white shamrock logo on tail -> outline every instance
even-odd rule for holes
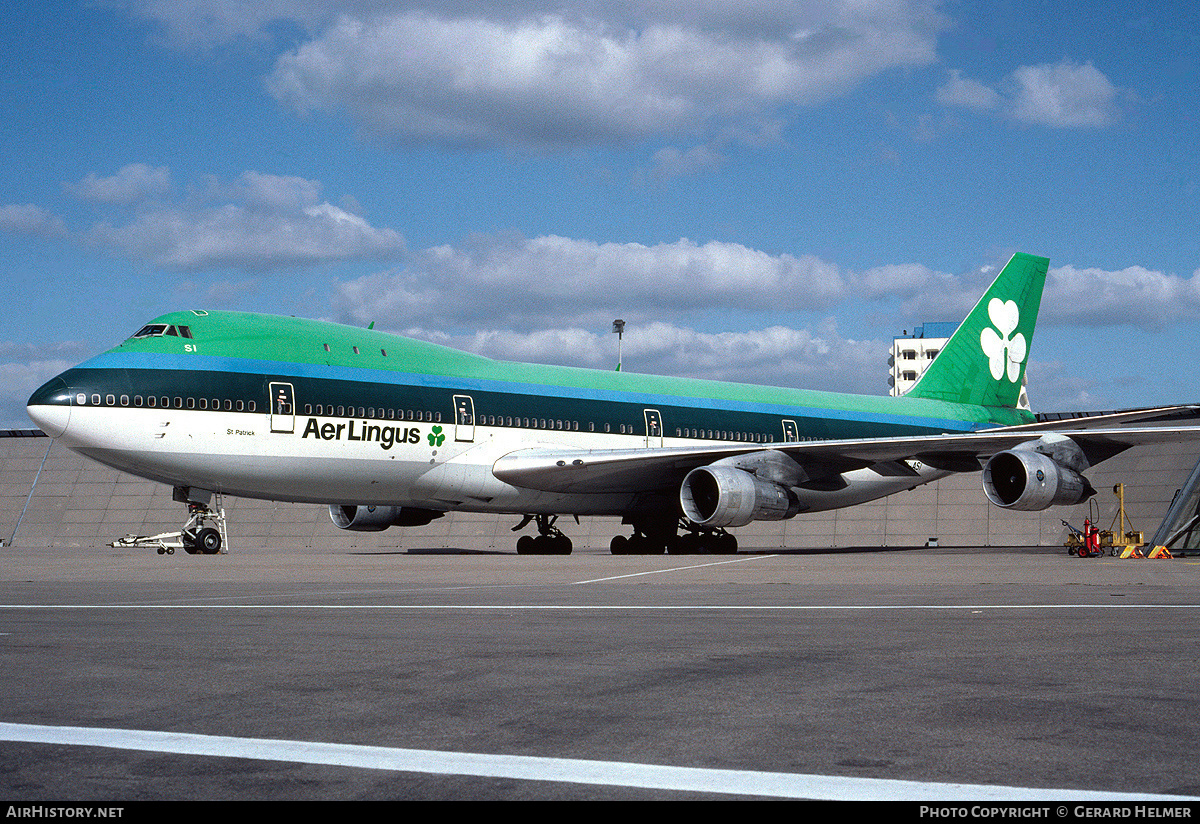
[[[1008,380],[1014,383],[1018,381],[1020,373],[1020,367],[1027,355],[1027,343],[1023,334],[1014,332],[1019,322],[1019,310],[1017,304],[1013,301],[1004,302],[997,298],[993,298],[988,305],[989,318],[996,328],[986,327],[981,334],[981,349],[989,359],[990,370],[994,379],[999,380],[1007,373]]]

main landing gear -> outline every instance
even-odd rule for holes
[[[676,523],[658,520],[625,519],[625,523],[634,526],[634,534],[629,537],[622,535],[615,536],[610,543],[610,552],[615,555],[643,554],[732,554],[737,552],[737,538],[723,529],[698,529],[682,518]],[[687,532],[683,535],[678,534],[679,528]]]
[[[542,515],[526,515],[523,519],[512,531],[518,531],[526,526],[531,521],[535,520],[539,534],[536,538],[527,534],[522,536],[517,540],[517,553],[523,555],[537,554],[542,555],[570,555],[573,547],[571,540],[554,525],[558,515]]]
[[[149,536],[128,535],[109,544],[110,547],[154,547],[158,554],[173,554],[179,547],[189,554],[209,554],[228,553],[228,535],[222,497],[218,492],[214,508],[210,508],[206,501],[188,500],[194,493],[183,487],[175,487],[174,499],[186,503],[189,517],[182,530]]]
[[[737,538],[722,528],[699,529],[683,518],[673,521],[656,518],[639,518],[624,518],[623,523],[633,526],[633,536],[616,535],[610,543],[611,554],[618,555],[695,554],[732,554],[737,552]],[[523,535],[517,540],[517,553],[523,555],[571,555],[572,541],[555,526],[558,515],[538,515],[526,515],[512,531],[519,531],[532,522],[536,522],[539,536]]]

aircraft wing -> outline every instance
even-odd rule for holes
[[[1136,445],[1200,439],[1200,426],[1126,427],[1112,425],[1085,429],[1071,426],[1081,419],[1072,419],[1060,427],[1043,427],[1038,424],[997,428],[971,433],[761,444],[741,444],[598,450],[559,449],[545,446],[514,451],[496,460],[492,472],[498,479],[516,486],[551,492],[593,493],[610,492],[643,492],[676,487],[690,470],[722,459],[773,450],[795,459],[813,481],[856,469],[874,467],[884,475],[915,474],[902,460],[918,460],[934,468],[960,472],[980,470],[981,459],[1049,434],[1064,434],[1079,444],[1093,465]]]
[[[1200,410],[1199,405],[1175,405],[1173,406],[1146,408],[1096,414],[1083,413],[1067,418],[1040,421],[1033,423],[1010,427],[1005,427],[1006,431],[1036,432],[1041,431],[1061,431],[1117,425],[1139,422],[1177,418],[1194,418]]]

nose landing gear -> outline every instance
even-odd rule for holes
[[[190,499],[201,496],[199,490],[193,491],[185,487],[175,487],[174,499],[186,503],[189,517],[183,528],[179,531],[162,533],[150,536],[129,535],[107,544],[111,547],[154,547],[158,554],[174,554],[175,550],[181,548],[189,554],[228,554],[228,534],[222,496],[218,492],[215,496],[215,509],[207,504],[208,493],[204,493],[202,502]]]

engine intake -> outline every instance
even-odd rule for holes
[[[1053,505],[1072,505],[1081,503],[1095,494],[1095,490],[1081,474],[1056,462],[1048,456],[1034,450],[1019,448],[998,453],[989,459],[983,468],[982,477],[985,493],[991,502],[1003,508],[1025,511],[1043,510]]]
[[[681,486],[680,497],[683,514],[699,527],[714,527],[743,526],[754,520],[780,520],[794,516],[799,510],[799,502],[795,494],[783,486],[762,480],[747,472],[728,466],[714,465],[695,469],[688,473]]]
[[[434,519],[442,517],[444,513],[432,510],[394,506],[329,505],[330,520],[340,529],[355,531],[373,532],[382,531],[392,526],[419,526],[428,524]]]

